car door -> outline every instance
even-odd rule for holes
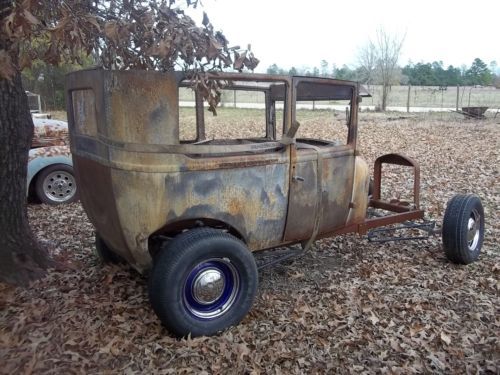
[[[289,194],[289,203],[284,241],[294,241],[303,240],[321,233],[325,233],[338,229],[345,225],[350,209],[354,173],[355,151],[355,131],[356,109],[351,104],[356,97],[356,84],[342,81],[296,77],[294,81],[293,105],[292,110],[294,120],[300,124],[295,144],[291,146],[290,169],[291,180]]]

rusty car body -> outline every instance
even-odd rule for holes
[[[237,248],[241,245],[253,253],[281,246],[299,243],[306,249],[318,238],[352,232],[365,233],[375,227],[425,218],[419,202],[419,165],[410,158],[397,154],[382,155],[375,163],[373,193],[369,195],[370,171],[357,149],[358,105],[361,99],[359,83],[326,78],[225,73],[215,73],[208,78],[224,83],[228,89],[260,92],[264,100],[264,129],[260,137],[207,137],[205,109],[201,93],[195,93],[195,131],[191,138],[183,138],[179,118],[179,89],[191,85],[184,73],[177,72],[167,73],[92,69],[72,73],[67,76],[68,117],[74,166],[83,206],[96,229],[98,252],[123,258],[141,273],[151,272],[150,292],[153,307],[164,324],[176,334],[210,334],[239,321],[250,307],[256,281],[246,290],[246,278],[255,278],[254,265],[237,266],[241,258],[231,259],[231,251],[220,253],[216,248]],[[296,134],[302,125],[297,117],[300,106],[312,101],[312,105],[341,102],[345,105],[346,119],[341,125],[345,139],[302,138]],[[414,183],[413,202],[386,201],[381,199],[382,164],[395,164],[412,168]],[[384,211],[386,215],[367,218],[368,207]],[[477,209],[476,223],[478,229],[483,214]],[[190,253],[192,246],[200,249]],[[206,250],[205,257],[196,258]]]

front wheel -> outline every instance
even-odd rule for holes
[[[251,307],[257,289],[258,279],[257,268],[254,257],[242,242],[228,233],[210,228],[198,228],[182,233],[161,249],[155,260],[149,283],[149,293],[152,306],[159,318],[169,331],[178,336],[185,336],[189,334],[193,337],[213,334],[241,321]]]
[[[456,195],[449,201],[444,215],[442,235],[444,251],[448,259],[454,263],[463,264],[468,264],[477,260],[481,251],[484,235],[484,210],[479,197],[470,194],[468,195]]]

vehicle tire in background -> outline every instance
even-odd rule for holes
[[[193,337],[214,334],[232,325],[239,323],[250,309],[254,299],[258,283],[257,267],[253,256],[243,242],[226,232],[210,228],[198,228],[180,234],[162,247],[156,257],[149,283],[149,293],[152,306],[161,321],[170,332],[178,336],[185,336],[189,334]]]
[[[479,197],[470,194],[468,195],[456,195],[448,202],[443,221],[442,237],[444,250],[447,257],[450,261],[460,264],[468,264],[478,259],[482,246],[484,235],[484,211]]]
[[[105,242],[97,232],[95,235],[95,254],[103,264],[118,264],[124,262],[122,258],[111,250]]]
[[[40,171],[37,177],[35,185],[35,192],[38,199],[43,203],[55,205],[74,202],[78,200],[78,192],[73,170],[71,166],[64,164],[55,164],[47,167]]]

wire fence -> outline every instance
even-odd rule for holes
[[[455,86],[392,86],[388,98],[387,110],[404,112],[419,112],[459,110],[464,107],[488,107],[489,111],[497,112],[500,107],[500,90],[493,87]],[[221,105],[226,107],[257,108],[264,105],[265,98],[262,92],[224,90],[221,99]],[[372,96],[363,98],[361,109],[375,110],[380,107],[382,100],[382,86],[378,85],[365,86]],[[194,94],[191,89],[185,88],[180,91],[181,104],[190,105],[194,102]]]
[[[392,86],[388,98],[388,107],[404,108],[406,110],[414,108],[421,108],[433,110],[456,110],[465,107],[488,107],[491,109],[498,109],[500,106],[500,90],[493,87],[453,86]],[[382,86],[374,85],[367,87],[372,96],[371,98],[364,98],[362,105],[380,106],[382,99]]]

